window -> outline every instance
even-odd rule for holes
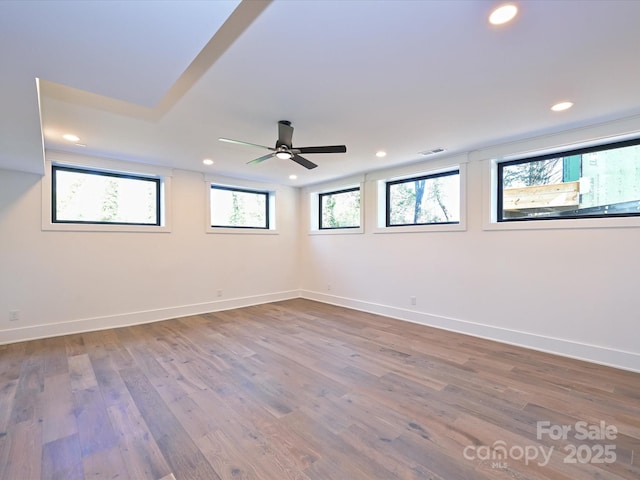
[[[634,140],[512,161],[498,163],[497,218],[499,222],[590,217],[635,216],[640,215],[640,140]]]
[[[460,176],[459,169],[430,175],[386,182],[386,227],[417,225],[448,224],[456,224],[460,222]]]
[[[151,177],[65,166],[52,165],[51,202],[51,223],[86,224],[100,224],[154,226],[161,226],[161,180],[156,177]]]
[[[257,191],[217,185],[211,185],[210,206],[210,221],[212,227],[270,229],[269,219],[270,215],[269,208],[270,200],[268,191]]]
[[[360,228],[360,187],[347,189],[319,194],[319,229]]]

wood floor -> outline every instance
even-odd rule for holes
[[[640,375],[509,346],[301,299],[145,325],[0,346],[0,478],[4,480],[58,479],[205,480],[232,479],[286,480],[501,479],[640,479]]]

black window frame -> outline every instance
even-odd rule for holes
[[[211,228],[228,228],[239,229],[262,230],[269,230],[271,222],[270,221],[270,198],[271,192],[264,190],[255,190],[246,188],[212,184],[210,186],[211,190],[215,189],[218,190],[231,191],[243,193],[259,194],[265,196],[265,227],[247,226],[221,225],[213,225],[211,219],[212,213],[211,211],[209,221]],[[211,202],[211,197],[208,201]]]
[[[428,180],[443,177],[457,175],[460,179],[460,169],[456,167],[456,169],[430,174],[396,180],[388,181],[385,182],[385,190],[386,194],[385,201],[385,226],[389,228],[399,227],[416,226],[441,225],[451,225],[460,224],[460,221],[438,222],[411,223],[397,224],[391,224],[391,210],[390,199],[391,187],[398,184],[414,182],[422,180]]]
[[[497,172],[496,218],[497,222],[503,223],[539,221],[574,219],[635,217],[640,216],[640,210],[637,214],[628,212],[622,213],[586,214],[578,214],[580,210],[588,210],[588,208],[582,209],[572,209],[564,211],[560,214],[555,215],[515,218],[504,218],[504,210],[503,206],[504,196],[504,167],[508,166],[540,161],[586,154],[595,152],[613,150],[626,147],[640,145],[640,138],[635,139],[609,143],[593,146],[569,150],[548,154],[497,163]]]
[[[102,225],[151,226],[162,226],[162,209],[161,188],[162,180],[158,177],[95,169],[94,168],[74,167],[55,164],[51,166],[51,223],[56,224]],[[99,221],[75,220],[61,220],[57,219],[57,171],[62,171],[80,173],[84,174],[128,179],[151,182],[155,184],[155,205],[156,209],[155,222],[151,223],[123,222]]]
[[[335,195],[357,191],[360,192],[362,188],[358,187],[354,187],[327,192],[318,193],[318,230],[332,230],[353,229],[357,229],[361,228],[360,222],[362,217],[360,215],[359,224],[356,226],[334,227],[323,227],[322,217],[323,209],[323,205],[322,201],[325,196]],[[359,208],[362,209],[362,197],[360,194]]]

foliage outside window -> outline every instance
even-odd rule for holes
[[[361,216],[360,213],[360,187],[324,193],[319,194],[319,229],[359,228]]]
[[[570,151],[498,164],[498,220],[503,221],[640,215],[640,140],[630,141]]]
[[[52,223],[142,225],[160,226],[161,222],[160,191],[161,179],[120,173],[68,167],[53,165],[52,170]]]
[[[386,227],[414,225],[447,224],[460,223],[460,177],[459,170],[446,172],[418,177],[386,182]]]
[[[211,222],[211,227],[244,228],[269,229],[269,192],[248,190],[231,187],[212,185],[211,190],[210,202]]]

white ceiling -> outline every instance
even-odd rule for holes
[[[142,1],[2,1],[0,8],[0,168],[43,173],[43,140],[46,148],[291,185],[303,185],[426,159],[417,152],[441,147],[447,150],[443,155],[464,152],[491,145],[640,114],[640,1],[514,0],[521,10],[515,21],[503,27],[489,26],[487,16],[499,2],[478,0],[382,1]],[[216,138],[227,137],[273,147],[277,136],[277,120],[291,120],[295,129],[294,146],[347,144],[347,154],[312,154],[306,157],[320,166],[310,171],[288,160],[271,159],[255,166],[245,163],[268,152],[259,149],[222,143]],[[572,100],[576,105],[565,113],[550,112],[550,105],[561,100]],[[76,133],[84,147],[62,140],[63,133]],[[40,78],[40,119],[35,79]],[[379,148],[389,152],[385,159],[374,156]],[[206,156],[216,162],[209,168],[201,163]]]

